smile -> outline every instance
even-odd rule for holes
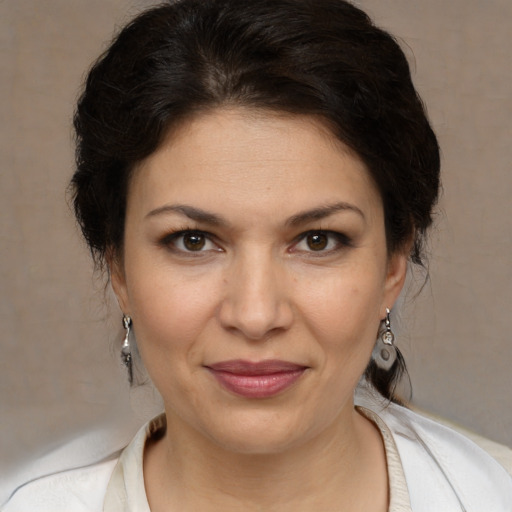
[[[242,360],[231,360],[213,364],[206,367],[223,387],[235,394],[247,398],[268,398],[278,394],[292,386],[304,373],[308,367],[289,362],[276,360],[267,360],[256,363]]]

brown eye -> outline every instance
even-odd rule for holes
[[[295,253],[318,257],[332,257],[354,247],[353,240],[344,233],[330,230],[312,230],[299,235],[289,251]]]
[[[183,244],[186,249],[190,251],[199,251],[204,248],[206,241],[204,235],[199,233],[191,233],[183,235]]]
[[[159,242],[159,245],[167,248],[172,252],[182,257],[197,257],[207,253],[211,255],[212,252],[223,252],[222,248],[212,240],[213,236],[211,233],[193,230],[180,230],[163,237]]]
[[[306,241],[309,249],[313,251],[322,251],[327,247],[329,242],[329,238],[327,234],[323,233],[311,233],[307,235]]]

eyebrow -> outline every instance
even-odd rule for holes
[[[294,226],[305,224],[309,222],[323,219],[341,211],[351,211],[357,213],[364,220],[366,220],[365,216],[362,210],[356,206],[352,204],[344,202],[338,202],[333,204],[327,205],[309,210],[304,211],[290,217],[286,222],[287,225]]]
[[[149,218],[164,214],[177,213],[196,221],[214,226],[228,226],[229,224],[225,219],[215,214],[193,206],[185,205],[164,205],[153,210],[148,213],[145,218]],[[357,213],[364,220],[366,220],[364,213],[357,206],[344,202],[340,202],[323,206],[304,211],[292,216],[286,220],[285,224],[289,226],[296,226],[310,222],[323,219],[341,211],[351,211]]]
[[[148,213],[145,218],[149,218],[164,214],[173,213],[177,213],[199,222],[216,226],[224,226],[228,225],[228,222],[217,215],[198,208],[187,205],[164,205],[153,210]]]

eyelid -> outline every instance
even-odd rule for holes
[[[315,251],[311,249],[307,250],[297,250],[297,252],[303,252],[313,256],[319,256],[331,254],[344,249],[354,247],[353,241],[349,236],[344,233],[332,230],[318,229],[312,229],[302,233],[296,237],[292,245],[292,252],[296,249],[297,245],[305,240],[309,235],[316,234],[321,234],[334,239],[337,244],[334,248]]]
[[[204,230],[191,228],[181,228],[179,229],[168,233],[159,240],[159,244],[177,253],[194,256],[198,256],[202,253],[213,251],[221,251],[222,249],[219,245],[214,235]],[[175,243],[179,239],[186,235],[199,235],[204,236],[206,240],[216,245],[216,249],[210,249],[194,251],[190,251],[178,248]]]
[[[199,229],[188,227],[184,227],[172,231],[161,237],[157,243],[162,246],[178,254],[197,257],[213,251],[220,252],[224,250],[219,242],[218,238],[210,232]],[[300,252],[315,257],[320,257],[335,253],[354,246],[352,238],[344,233],[338,231],[323,229],[310,229],[300,234],[293,239],[289,252]],[[186,235],[200,235],[205,237],[205,239],[216,246],[215,248],[203,249],[194,251],[178,248],[175,242]],[[328,244],[334,241],[335,247],[316,251],[312,249],[298,249],[297,246],[311,234],[319,234],[327,236],[330,239]]]

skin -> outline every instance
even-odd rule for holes
[[[146,490],[152,510],[172,510],[171,503],[179,504],[179,510],[295,510],[387,511],[388,485],[382,440],[374,425],[354,410],[353,391],[367,365],[386,307],[392,307],[404,283],[407,259],[405,253],[387,254],[382,201],[363,163],[315,119],[226,108],[203,114],[178,127],[136,170],[129,186],[123,254],[111,266],[112,283],[123,311],[131,316],[142,360],[164,401],[168,425],[166,437],[146,447],[144,466]],[[204,366],[231,359],[255,360],[280,359],[308,367],[298,381],[274,397],[261,399],[239,397],[222,387]],[[306,237],[313,231],[317,238]]]

